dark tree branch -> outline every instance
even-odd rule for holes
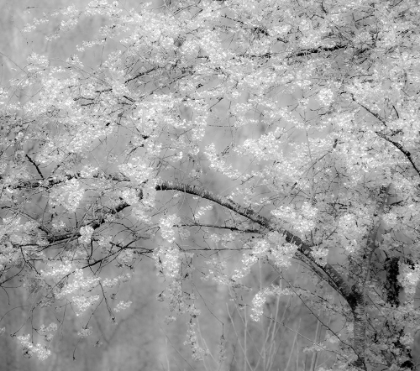
[[[346,93],[350,94],[351,97],[353,101],[369,113],[373,116],[378,120],[386,127],[386,121],[377,113],[373,111],[362,103],[357,100],[354,96],[354,94],[346,92]]]
[[[223,229],[240,232],[242,233],[261,234],[261,230],[255,229],[242,229],[232,226],[221,225],[205,224],[200,224],[195,223],[191,224],[182,224],[178,226],[185,227],[191,227],[208,228]]]
[[[287,242],[298,246],[298,258],[305,261],[315,273],[328,282],[330,286],[338,292],[344,297],[352,308],[356,303],[355,293],[341,275],[330,263],[323,266],[317,263],[312,254],[312,250],[311,246],[289,231],[282,228],[278,224],[276,220],[270,219],[263,216],[248,208],[244,207],[232,200],[224,197],[216,195],[202,188],[193,185],[177,183],[162,182],[156,186],[156,191],[177,191],[193,195],[211,201],[232,211],[242,216],[268,230],[282,234]],[[47,235],[47,239],[50,244],[77,239],[81,236],[79,231],[73,231],[73,232],[60,235]],[[122,211],[130,206],[127,202],[122,202],[107,213],[112,215]],[[89,225],[95,230],[107,222],[104,217],[84,225]],[[50,187],[66,180],[77,177],[77,175],[68,175],[65,180],[48,179],[48,184]],[[45,181],[41,182],[28,182],[31,187],[38,186],[45,186]],[[128,180],[124,177],[114,176],[110,176],[112,180],[123,181]],[[142,198],[142,190],[138,196]]]
[[[406,157],[418,175],[420,176],[420,170],[416,165],[412,157],[411,153],[407,150],[399,143],[391,139],[385,134],[384,133],[379,131],[375,131],[375,135],[376,134],[381,138],[392,144],[395,147]],[[371,110],[356,99],[353,94],[350,94],[352,98],[352,100],[369,113],[378,120],[386,127],[387,125],[385,120],[377,113]],[[398,116],[398,111],[397,114]]]
[[[378,136],[390,143],[400,151],[408,160],[418,175],[420,176],[420,170],[416,165],[414,161],[410,152],[411,151],[406,150],[401,144],[388,138],[384,133],[380,132],[375,132]]]
[[[344,279],[335,269],[332,265],[328,264],[322,266],[317,263],[312,255],[312,251],[311,246],[289,231],[282,228],[273,220],[265,217],[248,208],[242,206],[230,199],[221,196],[217,196],[203,188],[192,185],[184,184],[176,184],[164,182],[156,186],[156,190],[161,191],[178,191],[201,197],[220,205],[250,220],[271,231],[275,231],[283,235],[287,242],[294,244],[298,246],[298,258],[302,260],[302,257],[315,273],[325,280],[337,291],[343,296],[352,308],[357,305],[357,299],[352,289]]]
[[[73,232],[60,235],[52,235],[47,237],[48,242],[51,244],[66,241],[78,239],[81,235],[79,231],[75,231]],[[105,214],[110,215],[114,215],[122,211],[130,206],[129,204],[123,202],[110,210]],[[82,226],[91,226],[95,230],[101,226],[106,223],[105,217],[103,217],[90,223],[86,224]]]
[[[348,47],[347,45],[346,45],[339,44],[331,47],[321,47],[308,49],[304,49],[300,51],[296,52],[291,55],[292,57],[296,57],[305,56],[309,54],[318,54],[324,52],[332,52],[338,50],[344,49]]]
[[[138,73],[138,74],[126,80],[125,81],[124,83],[126,84],[138,78],[148,74],[149,73],[154,71],[158,68],[156,67],[154,67],[146,71]]]
[[[38,173],[41,177],[43,180],[44,178],[44,177],[38,166],[31,158],[28,154],[25,155],[26,157],[33,166],[34,166]]]

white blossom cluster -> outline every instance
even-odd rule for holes
[[[353,214],[345,214],[340,218],[338,223],[340,240],[341,244],[346,250],[346,251],[350,253],[354,253],[358,248],[358,241],[362,234],[363,234],[363,230],[356,224],[356,216]]]
[[[200,40],[199,38],[200,45],[212,61],[216,63],[223,63],[223,60],[227,59],[229,53],[226,49],[222,47],[222,43],[218,34],[209,30],[204,30],[201,35]]]
[[[45,18],[33,18],[31,23],[26,24],[23,29],[22,32],[27,33],[29,33],[35,30],[37,26],[44,24],[49,22],[49,20]]]
[[[172,316],[165,316],[165,317],[164,321],[166,325],[170,325],[168,324],[175,322],[177,318],[178,317]]]
[[[240,177],[241,173],[237,170],[233,169],[231,165],[226,164],[226,162],[217,154],[216,149],[214,143],[205,148],[204,153],[208,159],[210,163],[210,167],[215,170],[223,174],[232,179],[236,179]]]
[[[101,280],[103,288],[111,288],[115,287],[121,282],[127,282],[131,279],[131,275],[128,273],[125,274],[111,279],[110,278],[106,278]]]
[[[179,277],[179,273],[181,265],[181,258],[179,248],[175,245],[170,245],[168,246],[162,246],[158,248],[154,254],[154,259],[159,271],[167,278],[172,279],[176,279]]]
[[[267,252],[270,247],[270,245],[267,241],[263,239],[256,242],[254,245],[251,253],[245,253],[242,258],[242,267],[239,269],[235,269],[235,270],[232,276],[232,280],[236,282],[243,278],[243,277],[249,273],[251,268],[258,260],[264,256],[266,256]]]
[[[96,302],[99,300],[99,295],[93,295],[89,296],[73,296],[71,300],[71,301],[74,306],[76,316],[80,316],[82,314],[88,309]]]
[[[134,183],[140,184],[145,181],[152,177],[153,169],[145,163],[144,159],[139,157],[135,157],[137,158],[132,158],[130,162],[119,165],[119,170],[125,175],[131,179]]]
[[[255,159],[259,161],[273,160],[282,161],[283,159],[283,150],[281,147],[281,142],[277,138],[281,133],[279,129],[275,131],[262,135],[257,139],[246,139],[242,145],[237,147],[234,151],[240,154],[250,155]]]
[[[51,324],[47,327],[46,328],[43,324],[38,330],[38,332],[39,334],[44,336],[46,341],[48,342],[51,341],[54,336],[54,334],[57,330],[57,324],[55,323],[49,323]]]
[[[202,140],[205,134],[206,126],[207,126],[208,112],[206,111],[207,107],[204,105],[203,107],[199,108],[195,107],[194,111],[195,115],[195,118],[193,122],[194,126],[192,130],[192,134],[193,140],[198,141]]]
[[[54,278],[58,280],[60,280],[67,275],[75,271],[75,267],[73,263],[67,260],[60,263],[52,263],[48,264],[50,269],[48,271],[40,270],[41,276],[41,277],[46,278]]]
[[[7,241],[8,242],[2,243],[0,245],[0,272],[7,268],[8,266],[13,265],[19,262],[20,258],[20,252],[15,249],[11,243]]]
[[[66,226],[65,222],[61,219],[54,218],[51,224],[55,232],[56,231],[62,231],[65,227]]]
[[[25,164],[22,157],[19,151],[16,155],[16,163],[14,166],[14,171],[4,174],[3,177],[2,183],[11,185],[16,184],[20,181],[31,178],[27,168],[25,168]],[[16,202],[15,196],[18,192],[13,188],[9,188],[3,187],[3,191],[0,195],[0,199],[3,203],[9,201]],[[18,161],[21,157],[23,161]],[[0,162],[0,165],[2,165],[2,162]]]
[[[321,343],[316,343],[312,345],[312,346],[304,348],[303,351],[305,353],[317,352],[321,352],[327,350],[327,348],[325,344]]]
[[[395,212],[390,212],[383,215],[383,221],[386,223],[387,227],[393,227],[396,225],[398,216],[397,215]]]
[[[108,235],[109,236],[104,236],[102,235],[98,237],[97,244],[103,249],[109,249],[111,246],[112,237]]]
[[[124,84],[125,76],[124,72],[120,71],[110,70],[110,71],[114,76],[113,75],[112,86],[112,92],[115,97],[123,97],[125,94],[126,96],[130,94],[130,92],[126,85]]]
[[[179,278],[174,280],[170,281],[168,285],[162,294],[158,298],[159,301],[163,301],[165,300],[169,302],[169,311],[177,313],[185,313],[185,309],[186,305],[185,304],[184,297],[181,284]]]
[[[411,298],[415,294],[417,285],[420,279],[420,264],[416,264],[413,268],[403,263],[399,263],[399,271],[398,280],[404,289],[406,295]]]
[[[135,189],[131,188],[127,188],[121,191],[121,197],[130,205],[134,205],[138,203],[139,201],[138,193]]]
[[[215,256],[205,262],[208,268],[208,273],[200,278],[204,281],[208,281],[210,280],[217,283],[221,285],[229,285],[230,280],[225,272],[227,263],[223,260],[216,256]]]
[[[198,208],[194,215],[194,219],[196,219],[198,221],[204,216],[207,211],[212,210],[213,206],[214,205],[209,204],[208,205],[204,205]]]
[[[127,249],[125,249],[119,253],[116,259],[121,265],[130,265],[133,263],[134,257],[134,251],[135,250],[126,248]]]
[[[298,248],[299,247],[295,244],[285,242],[277,244],[272,248],[270,253],[268,257],[271,260],[280,268],[285,268],[290,266],[292,258],[294,257]]]
[[[186,228],[181,228],[183,227],[179,228],[178,229],[178,233],[181,240],[183,241],[187,240],[190,236],[190,231]]]
[[[250,316],[252,320],[256,321],[256,322],[260,320],[263,314],[263,309],[267,299],[272,293],[270,289],[269,288],[265,288],[264,290],[257,293],[254,297],[252,301],[252,305],[251,312]]]
[[[24,355],[30,358],[34,355],[38,357],[41,361],[45,360],[51,355],[51,351],[46,347],[41,345],[41,344],[34,345],[30,340],[30,334],[25,335],[27,336],[18,336],[17,339],[20,344],[22,348],[23,352]]]
[[[173,227],[180,222],[180,220],[178,216],[174,214],[163,217],[162,217],[159,224],[162,237],[170,244],[174,242],[176,237],[176,229]]]
[[[73,178],[74,179],[69,180],[62,186],[58,186],[53,188],[50,193],[50,199],[51,206],[62,206],[70,212],[75,212],[77,209],[80,202],[83,198],[85,192],[82,186],[78,180]]]
[[[317,209],[308,202],[304,202],[299,211],[291,206],[282,206],[272,211],[273,215],[278,218],[288,222],[294,229],[302,233],[310,232],[314,228],[316,223]]]
[[[329,249],[322,246],[314,246],[310,249],[312,249],[311,255],[320,266],[324,266],[327,264],[327,260],[329,252]]]
[[[155,206],[156,194],[157,194],[156,187],[156,181],[148,181],[146,185],[142,188],[143,197],[142,199],[142,203],[146,209],[146,210],[150,210],[151,209]]]
[[[32,52],[27,59],[28,65],[27,67],[29,72],[39,71],[39,68],[44,69],[49,66],[49,60],[47,56],[38,54],[34,52]]]
[[[30,244],[33,239],[38,226],[38,224],[34,222],[29,222],[23,223],[19,217],[7,217],[2,220],[3,224],[0,224],[0,271],[11,265],[18,264],[21,259],[22,261],[22,253],[24,254],[36,255],[40,258],[44,256],[43,253],[39,253],[35,246],[30,246]],[[19,250],[13,247],[13,244],[28,245]],[[45,240],[39,236],[37,242],[44,244]]]
[[[147,212],[148,208],[139,203],[133,205],[131,209],[131,214],[134,218],[140,222],[147,223],[145,224],[150,224],[152,220],[150,216]]]
[[[330,106],[334,99],[334,94],[332,90],[328,88],[324,88],[320,90],[318,94],[318,100],[325,106]]]
[[[90,165],[85,165],[80,172],[81,177],[86,178],[90,178],[95,174],[98,172],[98,168]]]
[[[280,287],[272,285],[271,287],[268,287],[257,293],[254,297],[252,301],[252,305],[250,317],[255,321],[259,321],[263,314],[263,309],[268,297],[273,296],[285,296],[294,294],[290,289],[284,289]]]
[[[88,225],[80,228],[80,231],[81,237],[78,238],[79,243],[84,244],[88,244],[91,242],[94,229],[89,225]]]
[[[40,325],[42,326],[38,329],[38,333],[42,334],[40,335],[45,335],[49,333],[54,332],[57,330],[57,324],[53,322],[51,323],[46,328],[45,325]]]
[[[195,327],[196,327],[196,323],[190,322],[189,327],[187,333],[187,339],[184,343],[184,345],[189,345],[192,351],[192,358],[196,361],[201,361],[203,360],[205,356],[209,354],[206,350],[201,347],[198,341],[198,339]]]
[[[118,313],[129,308],[131,306],[132,302],[130,301],[127,302],[121,301],[114,307],[114,311],[117,313]]]
[[[77,334],[80,337],[84,338],[90,336],[92,333],[92,327],[88,326],[90,327],[85,327],[79,330]]]
[[[87,292],[91,290],[96,287],[100,280],[100,277],[85,277],[83,269],[77,269],[74,273],[71,282],[66,285],[62,288],[60,292],[56,293],[56,297],[60,299],[75,292],[75,291],[80,290]]]
[[[181,280],[179,279],[172,279],[169,283],[164,291],[158,295],[158,301],[167,301],[169,305],[170,312],[178,314],[187,314],[191,316],[191,318],[197,318],[201,314],[200,310],[196,308],[195,303],[195,298],[194,294],[187,293],[183,289]]]
[[[94,303],[99,300],[99,295],[90,295],[90,291],[96,287],[100,281],[100,277],[93,277],[85,276],[84,271],[75,267],[73,263],[68,261],[58,264],[50,264],[50,270],[46,271],[41,270],[41,278],[45,279],[52,278],[59,284],[55,286],[55,297],[58,299],[62,299],[70,296],[69,300],[74,304],[76,315],[80,315]],[[71,276],[68,283],[64,284],[62,280],[67,276]],[[82,295],[75,295],[76,292]]]
[[[242,267],[235,270],[232,276],[233,281],[237,282],[250,272],[251,267],[260,260],[267,259],[271,261],[280,268],[285,268],[290,266],[292,259],[298,248],[298,245],[286,242],[285,237],[277,232],[270,232],[265,239],[260,239],[254,242],[252,247],[252,251],[248,253],[244,253],[242,260]]]

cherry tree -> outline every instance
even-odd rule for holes
[[[249,304],[251,320],[260,321],[267,297],[297,295],[311,310],[342,318],[345,324],[339,332],[329,328],[324,339],[313,346],[336,354],[335,370],[393,370],[414,369],[416,356],[411,350],[420,315],[415,295],[420,273],[419,239],[420,161],[419,157],[420,7],[416,0],[227,0],[223,1],[193,0],[166,1],[158,10],[144,3],[136,11],[105,0],[95,0],[82,9],[71,6],[26,25],[24,32],[30,32],[57,18],[60,24],[47,40],[53,44],[87,19],[101,18],[101,27],[96,35],[76,47],[75,54],[58,61],[33,53],[22,73],[1,91],[1,193],[0,258],[1,286],[20,279],[36,299],[34,306],[70,305],[78,316],[91,312],[101,305],[107,307],[111,317],[130,306],[130,299],[111,305],[110,296],[113,289],[130,278],[130,271],[141,268],[141,259],[153,258],[159,274],[165,278],[166,288],[157,298],[167,303],[174,316],[185,313],[190,319],[186,337],[195,359],[206,357],[206,347],[197,340],[196,321],[200,314],[192,283],[202,278],[226,285],[234,297],[245,289],[243,281],[257,262],[268,264],[282,277],[294,261],[299,261],[316,284],[309,290],[288,284],[263,287]],[[52,323],[39,328],[36,335],[18,334],[25,351],[45,359],[50,353],[41,339],[52,339],[58,324]],[[241,252],[241,263],[233,273],[227,270],[223,253],[233,250]],[[102,55],[96,66],[83,63],[89,52]],[[109,265],[117,265],[122,273],[111,277],[103,273]]]

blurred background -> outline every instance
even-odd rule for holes
[[[282,278],[268,267],[260,265],[254,269],[244,283],[249,289],[240,297],[234,297],[225,286],[206,281],[196,280],[194,288],[201,312],[198,331],[200,344],[211,352],[203,362],[192,361],[190,347],[183,345],[187,338],[188,318],[179,318],[168,325],[164,320],[169,314],[166,303],[156,300],[165,283],[158,276],[152,260],[142,259],[133,270],[133,279],[118,289],[118,297],[134,302],[129,309],[120,313],[114,322],[105,307],[101,306],[91,317],[78,317],[63,308],[39,308],[33,312],[31,297],[19,282],[14,282],[8,289],[0,291],[0,328],[6,328],[0,339],[0,370],[80,371],[201,370],[271,370],[276,371],[315,370],[334,361],[334,354],[305,352],[305,348],[324,337],[325,329],[318,320],[317,315],[327,325],[338,328],[341,323],[331,318],[324,318],[322,313],[313,313],[297,298],[286,297],[270,299],[264,309],[264,319],[254,323],[249,316],[249,305],[259,288],[268,286],[273,283],[281,285],[282,280],[294,282],[296,286],[310,288],[312,283],[297,262]],[[0,73],[1,85],[6,87],[16,71],[25,68],[27,57],[33,52],[46,55],[58,64],[76,52],[75,45],[91,37],[100,24],[100,19],[82,24],[65,39],[61,38],[53,42],[45,42],[45,36],[54,31],[54,23],[32,33],[22,33],[23,28],[33,17],[40,18],[54,10],[72,5],[83,6],[87,0],[0,0],[0,24],[2,38],[0,42]],[[64,323],[51,343],[52,356],[45,361],[25,358],[14,337],[28,333],[34,324],[60,322],[64,319]],[[241,260],[240,255],[233,251],[224,253],[215,253],[215,257],[226,262],[228,271],[233,271]],[[102,55],[100,49],[96,49],[81,57],[85,65],[93,67],[101,62]],[[212,191],[220,190],[224,181],[216,176],[208,179],[206,188]],[[127,9],[142,7],[142,0],[121,0],[120,5]],[[78,337],[78,330],[87,324],[93,328],[93,334],[88,337]],[[225,350],[224,361],[221,366],[216,366],[221,347]],[[201,244],[209,244],[204,235],[192,235],[190,239],[202,240]],[[163,3],[155,1],[152,6],[159,12]],[[243,136],[260,135],[256,132],[243,132]]]

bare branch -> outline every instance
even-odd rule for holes
[[[260,234],[262,233],[261,230],[255,229],[242,229],[232,226],[221,225],[207,224],[200,224],[194,223],[196,224],[182,224],[178,226],[185,227],[194,227],[207,228],[224,229],[243,233]]]
[[[408,160],[418,175],[420,176],[420,170],[415,163],[410,152],[404,148],[401,144],[388,138],[386,135],[381,132],[375,132],[378,136],[390,143],[400,151]]]
[[[28,154],[25,155],[26,157],[29,161],[36,169],[38,173],[41,177],[43,180],[44,178],[44,177],[38,166],[31,158]]]
[[[400,151],[408,160],[418,175],[420,176],[420,170],[416,165],[412,157],[411,153],[407,150],[399,143],[391,139],[385,134],[384,133],[379,131],[375,131],[375,135],[376,134],[383,139],[390,143]],[[369,113],[378,120],[386,127],[387,125],[385,120],[377,113],[373,111],[355,99],[354,95],[350,94],[352,98],[352,100]],[[395,110],[397,114],[398,116],[398,112]]]

